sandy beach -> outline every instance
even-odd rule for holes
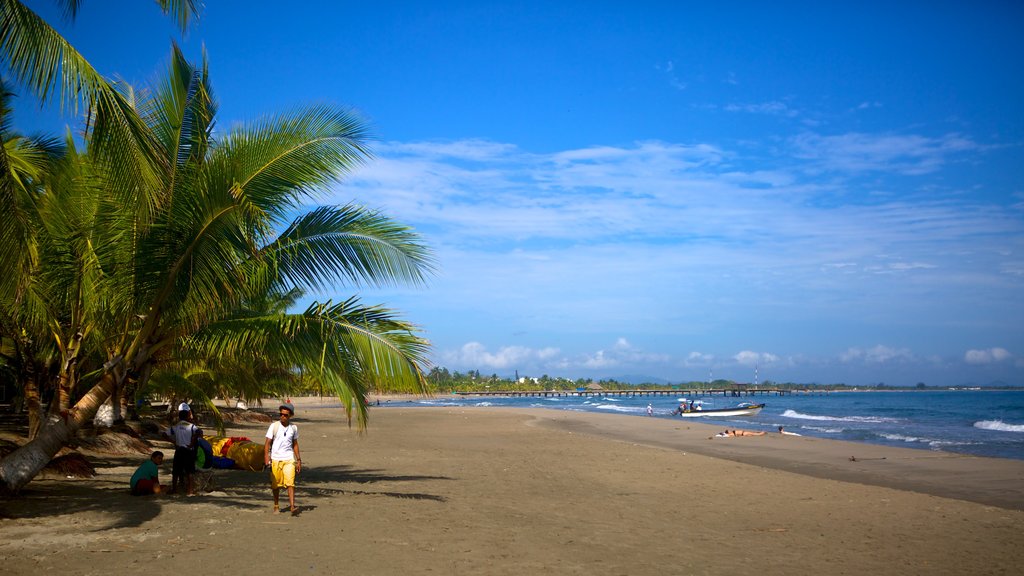
[[[144,456],[116,457],[90,455],[99,475],[90,479],[49,478],[33,481],[18,499],[0,502],[0,574],[72,573],[77,574],[137,573],[186,568],[204,573],[375,574],[963,574],[1016,574],[1024,563],[1024,461],[991,459],[779,435],[709,439],[718,428],[664,419],[557,411],[484,408],[371,408],[370,430],[362,434],[348,427],[341,410],[318,407],[317,401],[299,401],[296,415],[305,469],[298,482],[299,516],[273,515],[266,475],[257,472],[217,471],[217,491],[197,497],[138,498],[127,495],[127,479]],[[261,438],[267,425],[255,424],[229,429],[230,434]],[[169,465],[165,463],[162,479],[169,483]]]

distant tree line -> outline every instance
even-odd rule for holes
[[[545,374],[538,377],[517,374],[512,377],[502,377],[495,373],[484,375],[478,370],[452,371],[444,367],[434,366],[427,375],[428,388],[433,393],[467,392],[474,391],[535,391],[539,390],[570,391],[597,385],[606,390],[626,390],[633,389],[656,390],[691,390],[765,388],[788,390],[838,391],[847,390],[918,390],[975,389],[977,385],[949,386],[930,386],[921,381],[911,386],[890,385],[882,382],[864,385],[850,385],[843,383],[804,383],[765,381],[757,384],[736,382],[728,379],[717,379],[709,382],[695,381],[677,383],[651,382],[634,383],[618,381],[612,378],[604,379],[555,377]],[[987,389],[1008,389],[1018,390],[1024,387],[998,383],[983,386]]]

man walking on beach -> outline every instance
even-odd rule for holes
[[[273,495],[273,509],[275,513],[279,512],[279,492],[282,487],[287,488],[291,515],[296,515],[298,510],[295,503],[294,487],[296,474],[301,472],[301,459],[298,441],[298,433],[297,426],[289,422],[294,414],[294,407],[289,403],[280,405],[280,421],[272,423],[267,432],[264,449],[264,455],[265,465],[271,468],[271,487]]]

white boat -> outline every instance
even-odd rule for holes
[[[765,403],[757,404],[744,403],[734,407],[717,409],[699,409],[690,410],[681,406],[672,414],[687,418],[718,416],[745,416],[758,414],[764,407]]]

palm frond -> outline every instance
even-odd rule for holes
[[[427,389],[421,366],[425,364],[430,343],[414,335],[415,327],[396,318],[392,311],[382,307],[361,305],[356,297],[339,304],[314,304],[301,314],[279,314],[227,319],[213,323],[183,341],[182,350],[201,357],[220,358],[252,358],[295,367],[316,375],[326,389],[339,398],[349,409],[358,408],[356,416],[361,425],[365,425],[365,400],[368,389],[417,393],[426,393]]]
[[[210,189],[224,189],[243,202],[252,204],[273,222],[280,222],[290,209],[294,208],[300,198],[314,195],[326,185],[337,180],[371,156],[367,145],[368,129],[365,123],[351,111],[324,106],[310,106],[291,113],[277,116],[234,130],[224,138],[210,162]]]
[[[359,206],[348,205],[343,207],[320,207],[300,216],[274,241],[260,252],[273,258],[279,278],[296,285],[322,289],[339,281],[358,286],[365,282],[378,286],[400,283],[423,284],[426,274],[434,270],[430,253],[412,230],[379,213]]]
[[[175,21],[182,32],[186,32],[189,24],[194,20],[198,20],[204,4],[199,0],[155,0],[161,8],[164,14],[173,14]],[[70,2],[75,0],[65,0]]]

